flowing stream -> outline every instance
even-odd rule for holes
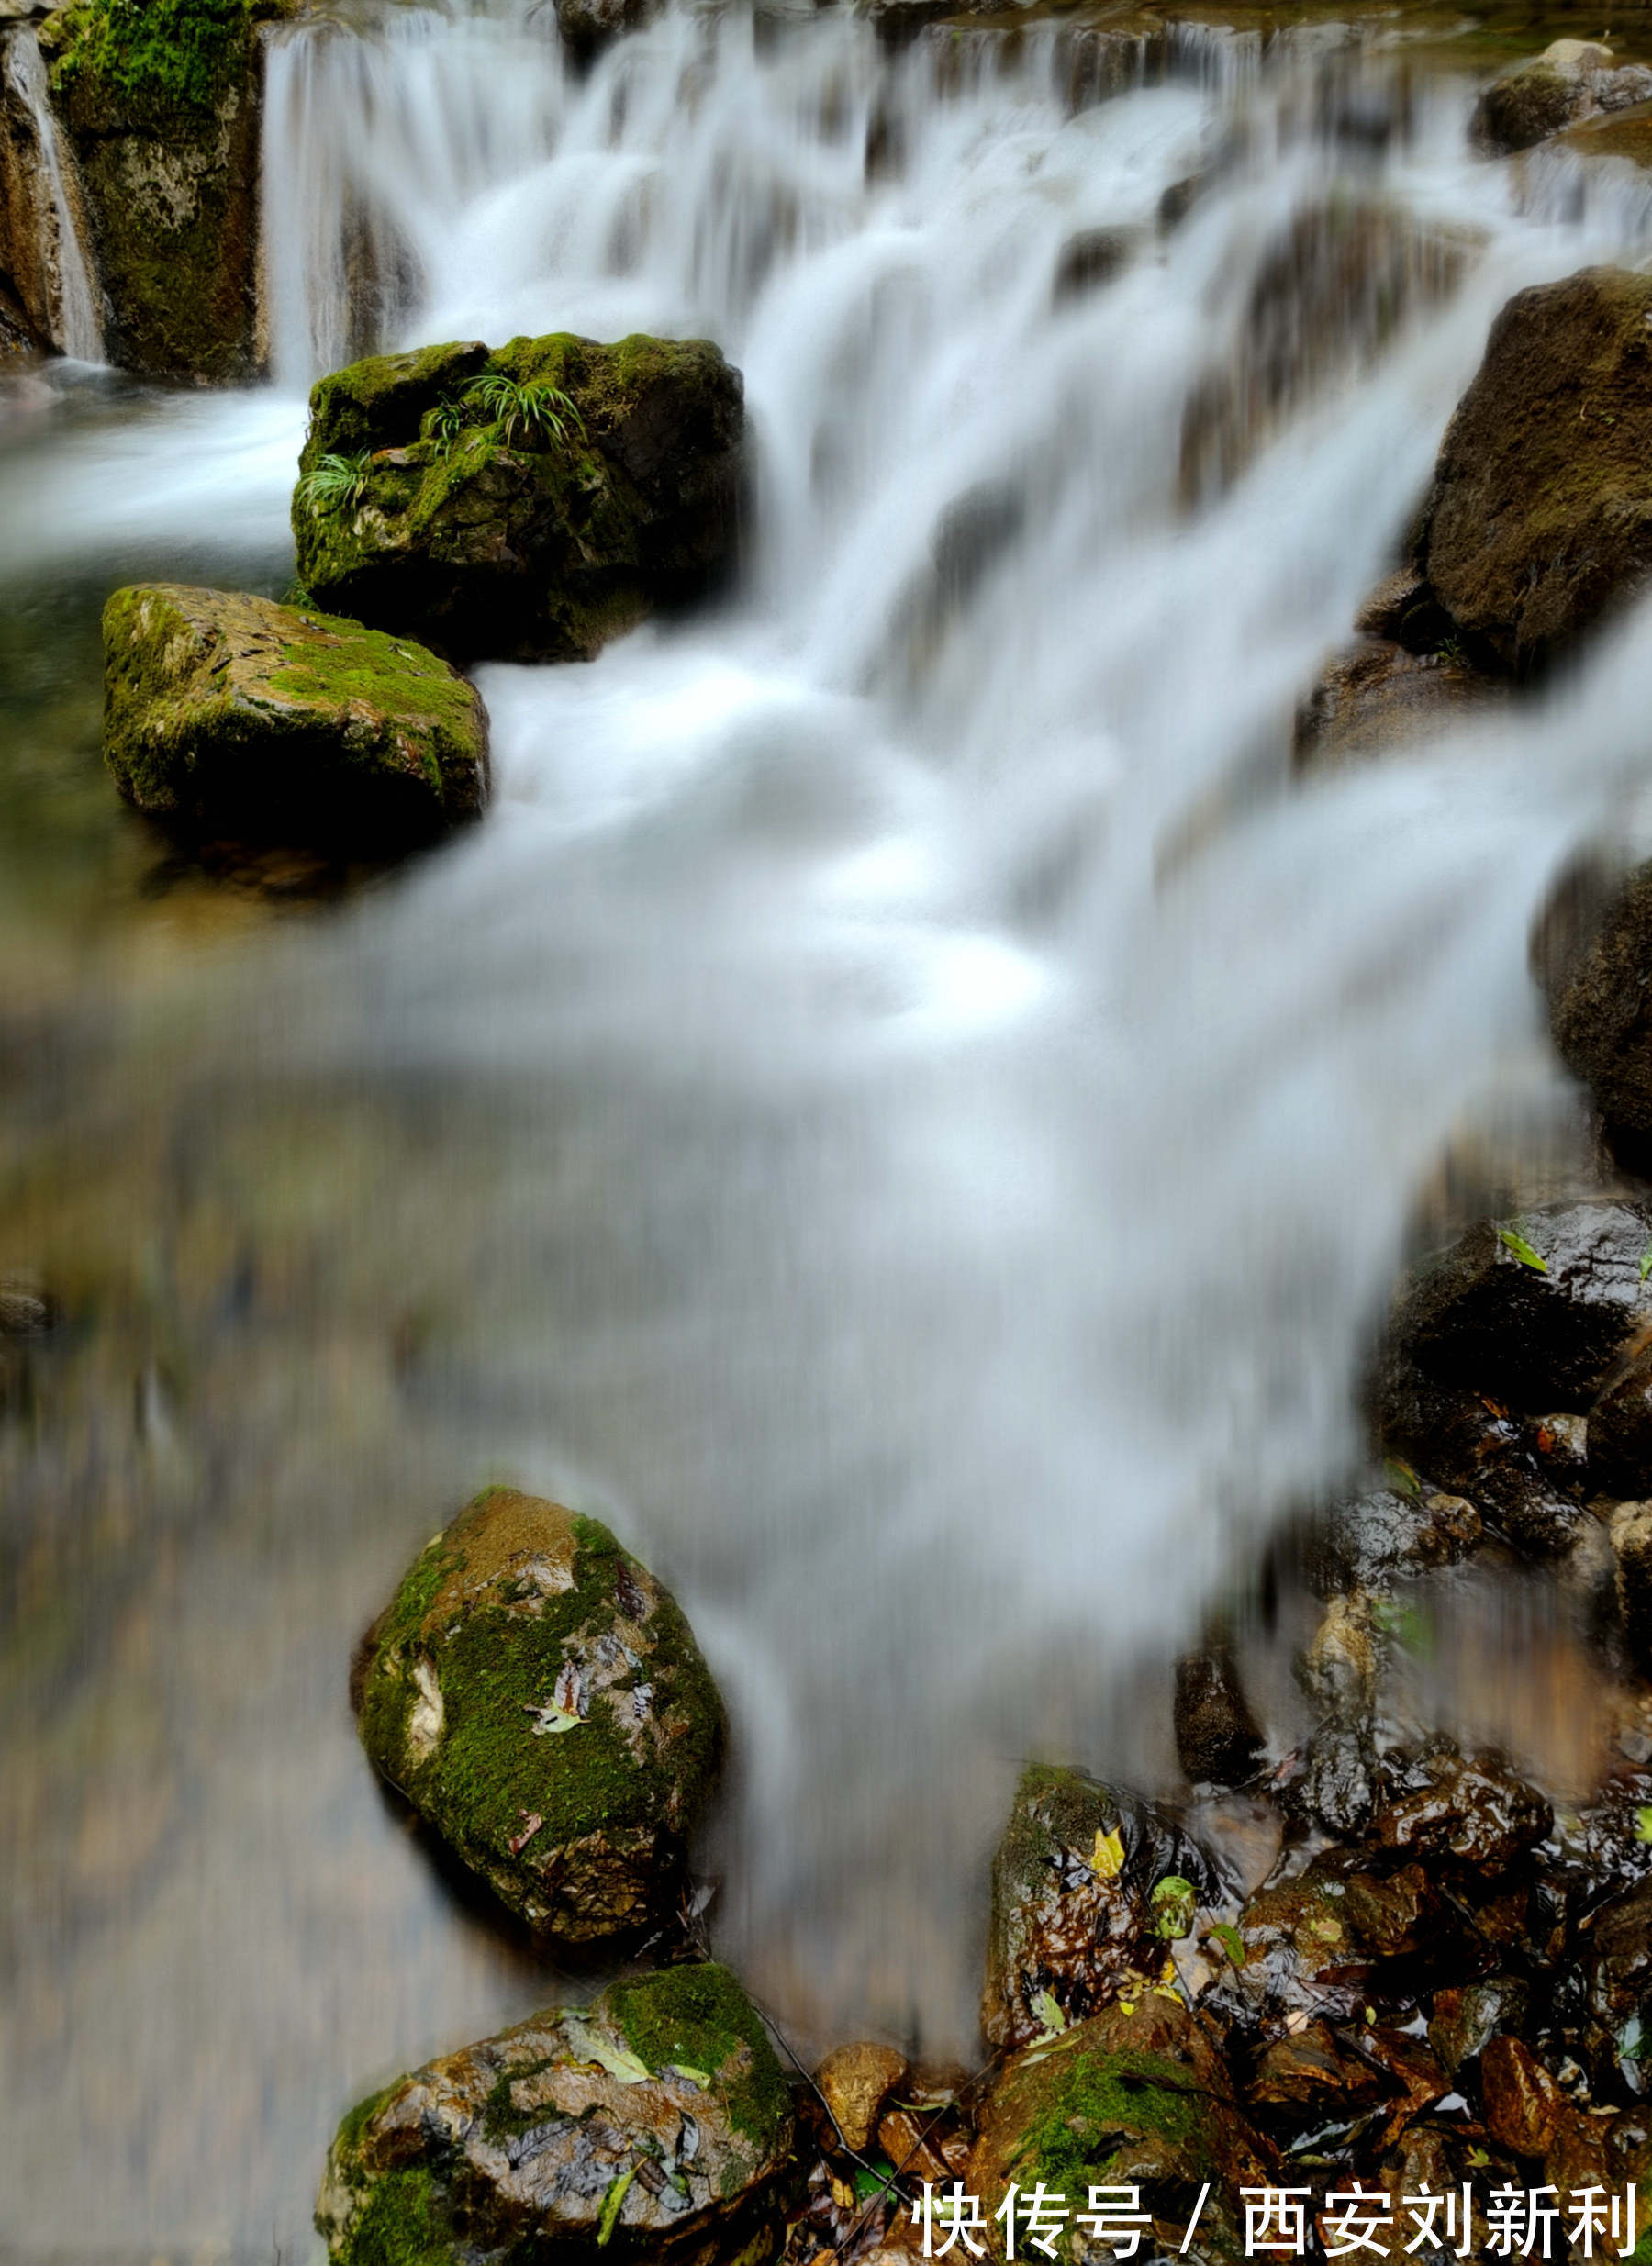
[[[504,1473],[606,1515],[686,1601],[737,1718],[738,1780],[708,1853],[717,1939],[807,2043],[876,2024],[968,2049],[987,1848],[1018,1758],[1035,1749],[1163,1769],[1162,1662],[1279,1517],[1357,1464],[1353,1385],[1425,1179],[1466,1122],[1566,1117],[1525,961],[1531,920],[1578,843],[1625,822],[1652,710],[1652,618],[1636,614],[1544,702],[1449,744],[1304,784],[1289,773],[1291,711],[1393,554],[1495,310],[1516,287],[1652,249],[1634,184],[1470,158],[1467,79],[1415,66],[1397,31],[1313,23],[1293,45],[1194,28],[1103,71],[1065,28],[924,37],[897,52],[843,13],[669,13],[573,75],[548,12],[408,8],[275,35],[263,151],[271,390],[172,398],[69,391],[0,457],[0,571],[73,614],[134,573],[280,586],[304,385],[369,346],[559,329],[711,336],[745,374],[758,495],[740,590],[709,616],[636,632],[586,668],[484,668],[498,791],[481,829],[336,910],[195,941],[130,879],[131,916],[39,1011],[70,1035],[30,1057],[22,1114],[44,1249],[125,1254],[91,1450],[71,1470],[43,1433],[13,1463],[14,1498],[77,1600],[60,1654],[18,1665],[0,2034],[0,2236],[31,2254],[304,2256],[310,2193],[336,2115],[372,2083],[541,2001],[543,1978],[444,1892],[367,1781],[342,1703],[349,1637],[467,1484]],[[1358,209],[1388,215],[1385,264],[1314,296],[1300,281]],[[1057,289],[1075,237],[1121,230],[1111,280]],[[66,1502],[115,1539],[50,1543]],[[1160,198],[1196,173],[1206,185],[1173,229]]]

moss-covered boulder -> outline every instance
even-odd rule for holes
[[[793,2132],[789,2095],[760,2017],[733,1977],[720,1965],[679,1966],[610,1986],[589,2008],[550,2013],[430,2064],[358,2105],[342,2122],[329,2156],[316,2220],[337,2266],[444,2266],[462,2261],[595,2256],[671,2260],[675,2266],[756,2266],[778,2249],[779,2184]]]
[[[1274,2184],[1278,2175],[1271,2151],[1238,2107],[1226,2068],[1196,2017],[1173,1996],[1150,1991],[1023,2053],[1009,2063],[984,2104],[965,2187],[994,2214],[1012,2183],[1025,2195],[1041,2181],[1067,2208],[1053,2256],[1078,2266],[1117,2256],[1112,2241],[1080,2226],[1091,2187],[1137,2186],[1152,2224],[1142,2255],[1184,2255],[1207,2266],[1244,2258],[1242,2190]],[[1004,2221],[996,2217],[987,2230],[992,2257],[1007,2257]],[[1191,2241],[1183,2245],[1196,2205],[1209,2184]],[[1018,2227],[1014,2256],[1027,2256],[1026,2240]]]
[[[473,686],[422,647],[348,622],[251,596],[142,584],[115,592],[105,608],[105,758],[123,794],[147,814],[191,834],[389,854],[427,840],[481,811],[487,783],[486,714]]]
[[[365,1639],[355,1680],[362,1742],[377,1768],[503,1902],[538,1931],[571,1946],[631,1937],[673,1912],[683,1884],[687,1836],[711,1790],[720,1758],[725,1725],[720,1696],[679,1606],[600,1523],[503,1487],[486,1490],[420,1555]]]
[[[319,601],[376,624],[406,631],[458,657],[584,660],[653,612],[701,596],[731,566],[742,495],[743,385],[713,344],[633,336],[610,346],[560,334],[515,340],[494,353],[479,343],[452,343],[360,362],[318,383],[293,512],[301,578]]]
[[[1482,363],[1445,434],[1422,524],[1418,564],[1468,655],[1523,675],[1545,666],[1642,588],[1652,567],[1652,275],[1597,267],[1515,295],[1495,318]]]
[[[1209,1861],[1168,1815],[1151,1804],[1069,1768],[1032,1765],[1021,1775],[992,1869],[992,1901],[981,2026],[994,2045],[1024,2045],[1059,2022],[1084,2019],[1114,1998],[1162,1979],[1172,1944],[1191,1930],[1194,1914],[1215,1886]]]
[[[1611,49],[1602,42],[1561,38],[1539,54],[1512,66],[1486,87],[1470,117],[1470,138],[1479,149],[1494,155],[1527,149],[1579,121],[1652,98],[1652,72],[1640,65],[1618,65]]]
[[[102,295],[106,350],[116,365],[148,374],[232,384],[257,372],[258,194],[262,71],[260,23],[287,12],[287,0],[73,0],[41,29],[51,95],[75,159]]]

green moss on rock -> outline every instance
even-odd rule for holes
[[[680,1886],[687,1836],[709,1795],[720,1759],[725,1721],[716,1687],[677,1604],[599,1523],[506,1489],[483,1493],[416,1560],[371,1634],[360,1693],[360,1733],[370,1758],[460,1856],[533,1926],[577,1944],[632,1934],[667,1911]]]
[[[653,2073],[673,2067],[721,2074],[729,2123],[767,2153],[790,2115],[789,2094],[762,2018],[732,1974],[719,1964],[706,1963],[680,1966],[611,1986],[607,1997],[614,2017],[631,2048]]]
[[[514,340],[493,353],[479,342],[452,342],[359,362],[318,382],[293,510],[300,579],[323,602],[369,621],[407,627],[451,653],[521,659],[583,659],[656,609],[698,597],[730,566],[742,497],[742,396],[740,377],[710,343],[634,337],[606,346],[565,333]],[[487,377],[551,389],[563,404],[557,422],[498,421],[474,391]],[[364,493],[345,506],[326,497],[311,475],[329,455],[363,463]]]
[[[144,584],[115,592],[105,609],[105,758],[123,794],[148,814],[187,832],[386,853],[429,838],[481,810],[487,781],[486,715],[474,688],[423,648],[340,619],[283,607],[257,597]]]
[[[336,2266],[422,2266],[437,2258],[541,2260],[553,2252],[583,2259],[595,2248],[609,2197],[620,2192],[609,2254],[693,2266],[770,2259],[777,2247],[793,2138],[790,2100],[759,2016],[731,1973],[714,1965],[668,1969],[611,1986],[586,2008],[553,2010],[422,2068],[350,2112],[330,2149],[316,2216]]]
[[[1545,668],[1643,588],[1652,564],[1652,277],[1624,270],[1595,268],[1515,295],[1495,318],[1482,363],[1444,438],[1421,528],[1418,565],[1467,653],[1521,676]]]
[[[1168,1991],[1149,1991],[1010,2060],[985,2102],[966,2191],[996,2200],[1014,2182],[1025,2193],[1040,2181],[1081,2211],[1089,2186],[1138,2185],[1158,2238],[1178,2250],[1200,2187],[1211,2188],[1189,2255],[1211,2266],[1228,2266],[1245,2254],[1236,2216],[1242,2187],[1268,2184],[1277,2175],[1267,2142],[1252,2128],[1235,2102],[1226,2069],[1195,2017]],[[1087,2238],[1069,2218],[1056,2254],[1076,2262],[1087,2253]],[[993,2256],[1006,2255],[1002,2221],[988,2235]]]
[[[280,0],[75,0],[41,31],[52,99],[74,154],[103,296],[106,346],[117,364],[146,374],[228,383],[256,374],[257,195],[262,84],[257,34],[261,19],[285,12]]]

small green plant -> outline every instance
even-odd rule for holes
[[[330,452],[323,455],[302,477],[298,487],[302,499],[314,510],[324,513],[340,513],[354,509],[363,500],[368,489],[372,452],[365,451],[352,456]]]
[[[517,382],[499,372],[489,372],[466,389],[463,406],[481,412],[486,420],[497,427],[507,442],[537,432],[545,439],[564,440],[570,423],[583,434],[585,429],[578,407],[570,396],[545,381]]]
[[[451,397],[441,401],[425,419],[424,434],[443,454],[451,450],[467,422],[465,407],[462,400]]]
[[[1546,1262],[1529,1242],[1516,1229],[1505,1228],[1497,1230],[1497,1240],[1523,1265],[1538,1273],[1547,1275]]]

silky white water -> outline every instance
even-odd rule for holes
[[[483,827],[346,912],[260,950],[155,1042],[213,1058],[252,1090],[300,1077],[428,1138],[445,1208],[399,1245],[391,1189],[338,1200],[339,1270],[463,1280],[419,1367],[419,1407],[453,1457],[598,1511],[681,1591],[733,1709],[740,1768],[715,1843],[718,1944],[812,2036],[910,2024],[936,2046],[968,2042],[984,1852],[1018,1758],[1039,1749],[1105,1765],[1166,1744],[1120,1711],[1132,1665],[1181,1638],[1274,1520],[1357,1462],[1351,1390],[1421,1184],[1469,1111],[1552,1088],[1524,940],[1548,883],[1579,842],[1623,820],[1652,701],[1652,622],[1637,615],[1517,723],[1305,787],[1289,774],[1291,709],[1388,564],[1496,308],[1520,285],[1646,250],[1645,209],[1603,189],[1547,195],[1466,153],[1463,86],[1414,89],[1387,140],[1324,125],[1384,105],[1391,63],[1317,29],[1295,56],[1189,34],[1169,78],[1071,114],[1060,39],[928,41],[893,57],[847,17],[668,16],[573,78],[548,17],[398,10],[381,26],[285,31],[272,53],[264,182],[274,393],[161,405],[13,460],[6,566],[131,564],[145,541],[275,574],[306,380],[366,346],[560,329],[712,336],[745,374],[756,505],[740,589],[708,616],[639,631],[586,668],[486,668],[497,797]],[[532,2002],[534,1984],[426,1931],[405,1986],[355,1970],[428,1893],[417,1848],[374,1858],[379,1907],[334,1935],[289,1993],[247,1979],[233,1855],[200,1831],[217,1889],[193,1952],[221,1982],[170,2023],[161,1979],[88,1945],[84,2052],[120,2049],[162,2085],[177,2058],[266,2071],[273,2140],[251,2176],[192,2091],[195,2139],[66,2195],[52,2135],[66,2095],[36,2087],[1,2119],[29,2236],[257,2240],[299,2226],[323,2137],[353,2089]],[[1191,508],[1181,493],[1183,408],[1201,378],[1233,364],[1252,284],[1287,226],[1335,196],[1381,196],[1467,248],[1461,287],[1406,322],[1371,368],[1336,366],[1279,411],[1237,483]],[[1141,231],[1115,281],[1058,300],[1056,264],[1077,231]],[[288,1770],[262,1843],[301,1871],[320,1798]],[[366,1580],[383,1585],[433,1520],[405,1490],[385,1504]],[[1225,163],[1178,229],[1156,227],[1160,195],[1220,150]],[[271,1736],[348,1742],[328,1691]],[[487,1094],[490,1140],[443,1139],[444,1107]],[[337,2100],[314,2077],[326,2026],[351,2043]],[[259,1903],[266,1961],[301,1919]],[[341,1774],[327,1829],[369,1789]]]
[[[96,363],[104,359],[101,322],[68,188],[60,135],[48,96],[44,61],[33,29],[22,26],[5,45],[6,68],[14,95],[28,111],[38,148],[49,224],[45,264],[52,284],[51,333],[53,344],[68,358]]]

